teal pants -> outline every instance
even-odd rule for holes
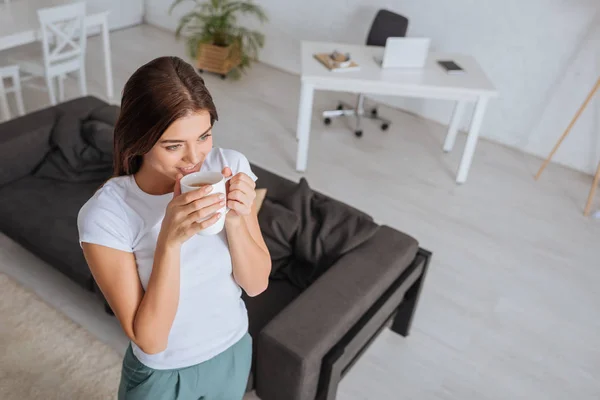
[[[139,361],[133,353],[131,346],[127,349],[123,362],[121,378],[118,395],[118,400],[242,400],[247,384],[251,365],[252,353],[252,337],[247,333],[244,337],[228,349],[213,358],[199,364],[180,369],[156,370],[148,367]]]

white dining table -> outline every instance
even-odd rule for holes
[[[36,42],[41,40],[41,32],[37,14],[37,9],[72,3],[74,0],[15,0],[8,3],[0,4],[0,52],[12,48]],[[102,45],[104,60],[106,87],[106,91],[108,99],[112,99],[114,93],[108,23],[109,10],[101,10],[87,4],[87,14],[85,20],[86,29],[88,29],[89,34],[93,33],[90,28],[99,27],[102,38]]]

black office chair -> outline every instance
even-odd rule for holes
[[[405,37],[408,27],[409,20],[403,16],[387,10],[379,10],[374,19],[367,37],[366,45],[377,46],[385,46],[388,37]],[[376,107],[372,108],[369,113],[365,115],[364,106],[364,95],[359,93],[355,107],[340,102],[336,110],[331,110],[323,112],[324,122],[327,126],[331,123],[331,119],[342,116],[356,116],[355,136],[361,137],[363,133],[361,126],[361,120],[362,116],[372,119],[380,121],[382,130],[387,130],[391,122],[379,115]]]

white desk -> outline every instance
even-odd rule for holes
[[[7,4],[0,4],[0,51],[19,46],[35,42],[41,40],[41,33],[37,13],[37,9],[70,3],[74,0],[18,0]],[[108,24],[107,18],[110,11],[97,10],[88,8],[88,13],[85,20],[86,28],[97,27],[101,28],[107,95],[108,99],[113,98],[113,83]]]
[[[475,102],[476,104],[467,140],[456,178],[456,183],[464,183],[467,177],[487,105],[490,98],[498,96],[496,90],[481,68],[472,57],[458,54],[431,53],[424,68],[420,70],[382,69],[376,62],[373,57],[384,52],[382,47],[303,41],[301,45],[301,91],[297,125],[297,133],[298,145],[296,167],[297,171],[304,171],[307,166],[311,117],[314,90],[323,90],[422,98],[442,99],[457,101],[443,148],[447,153],[453,147],[466,102]],[[359,71],[331,72],[312,56],[318,52],[330,52],[334,50],[350,53],[352,58],[361,66]],[[435,62],[440,59],[453,59],[467,71],[460,75],[449,75]]]

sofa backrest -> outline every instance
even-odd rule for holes
[[[43,159],[51,147],[49,138],[54,124],[56,112],[50,109],[44,109],[0,124],[0,186],[4,185],[27,176]]]
[[[0,186],[4,185],[29,175],[44,159],[53,147],[51,139],[51,134],[56,123],[61,115],[68,115],[84,119],[91,116],[100,121],[114,124],[118,108],[92,96],[88,96],[69,101],[16,118],[0,124]]]

